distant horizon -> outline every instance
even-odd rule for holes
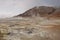
[[[16,16],[23,13],[32,8],[37,7],[41,7],[39,6],[36,6],[32,7],[28,9],[23,12],[10,17],[2,17],[4,18],[1,17],[0,19],[9,18]],[[60,8],[60,7],[52,6],[45,6],[48,7],[55,7],[53,8],[57,7],[55,8]]]
[[[60,7],[60,0],[0,0],[0,18],[3,18],[12,17],[19,14],[23,13],[31,8],[35,7],[36,6],[51,6]]]

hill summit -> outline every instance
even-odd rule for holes
[[[16,16],[17,17],[41,17],[54,18],[60,18],[60,9],[57,9],[53,7],[41,6],[37,7],[35,7],[30,9],[23,13]]]

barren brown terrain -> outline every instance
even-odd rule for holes
[[[17,18],[10,18],[8,19],[0,20],[0,33],[1,31],[0,36],[0,40],[60,40],[60,19],[56,19],[50,20],[42,18],[41,19],[39,18],[19,18],[21,19]],[[37,19],[38,19],[38,20],[37,21]]]
[[[40,7],[35,7],[29,10],[24,13],[11,18],[1,19],[0,20],[0,40],[60,40],[60,9],[56,9],[52,7],[46,7],[42,6]]]

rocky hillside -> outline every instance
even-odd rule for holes
[[[17,15],[16,17],[44,17],[51,18],[49,17],[54,18],[60,18],[60,9],[58,9],[51,7],[42,6],[38,7],[35,7],[28,10],[22,14]]]
[[[0,19],[0,40],[60,40],[60,18],[59,20],[60,16],[60,9],[56,9],[52,7],[40,6],[42,7],[35,7],[26,11],[25,13],[18,15],[15,17],[3,19]],[[59,18],[57,19],[52,19],[54,20],[48,18]],[[28,18],[27,19],[27,17],[28,17]],[[45,18],[42,18],[43,17]],[[47,18],[49,19],[46,19]]]

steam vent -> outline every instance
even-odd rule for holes
[[[16,16],[10,18],[0,19],[0,40],[60,40],[60,9],[59,8],[44,6],[38,6],[33,8],[32,8],[23,13]]]

